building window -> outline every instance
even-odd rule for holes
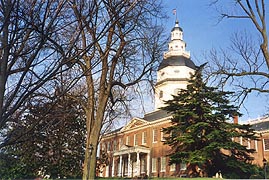
[[[269,151],[269,139],[263,139],[264,149],[265,151]]]
[[[247,149],[250,149],[251,147],[251,142],[249,138],[247,141],[248,144]]]
[[[107,151],[110,151],[110,142],[108,142],[107,145]]]
[[[116,139],[113,143],[113,150],[116,151],[117,149],[117,143]]]
[[[156,172],[157,168],[155,167],[157,167],[156,163],[157,165],[157,158],[152,158],[152,172]]]
[[[163,98],[163,92],[162,89],[159,93],[159,98]]]
[[[170,171],[175,171],[176,167],[176,164],[171,164],[170,167]]]
[[[119,151],[121,149],[122,143],[122,138],[120,138],[119,141]]]
[[[259,141],[255,140],[255,149],[257,153],[258,151],[258,142]]]
[[[153,143],[156,143],[157,141],[157,130],[155,129],[153,129]]]
[[[161,131],[161,141],[166,141],[165,136],[164,138],[164,133],[165,132]]]
[[[142,144],[146,144],[147,142],[147,138],[146,140],[147,136],[147,135],[146,131],[142,133]]]
[[[126,138],[126,145],[129,145],[130,143],[130,139],[128,135]]]
[[[161,157],[161,172],[165,172],[166,164],[166,157]]]
[[[186,163],[181,163],[180,166],[180,170],[186,170],[187,168]]]
[[[138,135],[136,134],[134,134],[134,146],[137,146],[138,144]]]

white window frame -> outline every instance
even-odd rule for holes
[[[160,172],[166,172],[166,157],[161,157],[161,167]]]
[[[152,158],[152,165],[151,163],[152,168],[152,172],[157,172],[157,158]]]
[[[255,149],[257,153],[258,151],[258,142],[259,141],[255,140]]]
[[[187,168],[187,167],[186,163],[182,162],[184,163],[180,163],[180,170],[186,170]]]
[[[263,147],[264,151],[269,151],[269,143],[269,139],[263,139]],[[265,140],[268,141],[266,144]],[[267,147],[267,148],[266,149],[266,147]]]
[[[137,139],[138,141],[138,137],[137,134],[134,134],[134,146],[137,146],[138,144]]]
[[[142,133],[142,143],[143,145],[147,144],[146,140],[147,136],[147,132],[145,131],[143,132]]]
[[[157,130],[158,129],[153,129],[153,134],[152,132],[153,137],[152,135],[152,141],[153,143],[157,143],[158,142],[158,138],[157,135],[158,137]],[[155,138],[156,136],[156,140]]]
[[[163,142],[167,140],[164,138],[164,133],[165,132],[161,131],[161,141]]]

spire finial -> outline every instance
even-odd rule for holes
[[[176,18],[176,22],[178,18],[177,17],[177,10],[175,9],[173,9],[173,16],[174,14]]]
[[[177,18],[175,22],[175,27],[179,27],[179,22]]]

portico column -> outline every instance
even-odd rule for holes
[[[121,177],[122,173],[122,155],[120,155],[119,169],[119,173],[118,176]]]
[[[112,158],[112,177],[114,177],[114,163],[115,165],[114,159],[114,155]]]
[[[150,172],[150,153],[148,153],[147,156],[147,174],[149,178]]]
[[[140,176],[140,161],[139,152],[137,152],[137,176]]]
[[[131,165],[130,167],[131,159],[131,155],[129,152],[128,157],[128,161],[127,168],[128,166],[127,171],[127,176],[130,177],[131,177]]]

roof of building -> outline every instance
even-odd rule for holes
[[[168,58],[163,60],[159,66],[158,70],[162,69],[168,66],[186,66],[193,69],[196,69],[196,67],[192,60],[183,56],[170,56],[172,57],[168,57]]]
[[[178,29],[183,32],[183,29],[180,27],[174,27],[171,31],[171,32],[177,29]]]
[[[158,111],[154,111],[150,113],[145,114],[143,118],[144,120],[149,121],[153,121],[157,120],[170,116],[170,115],[167,111],[161,110],[156,110]]]
[[[257,122],[259,123],[252,124],[252,128],[257,131],[260,131],[269,130],[269,121],[263,121],[261,122]]]
[[[115,129],[111,131],[109,131],[103,134],[106,134],[104,135],[109,134],[113,134],[119,132],[124,126],[121,127],[116,129]]]
[[[175,26],[171,31],[171,32],[177,29],[178,29],[183,32],[183,30],[179,25],[179,21],[177,20],[176,19]]]

